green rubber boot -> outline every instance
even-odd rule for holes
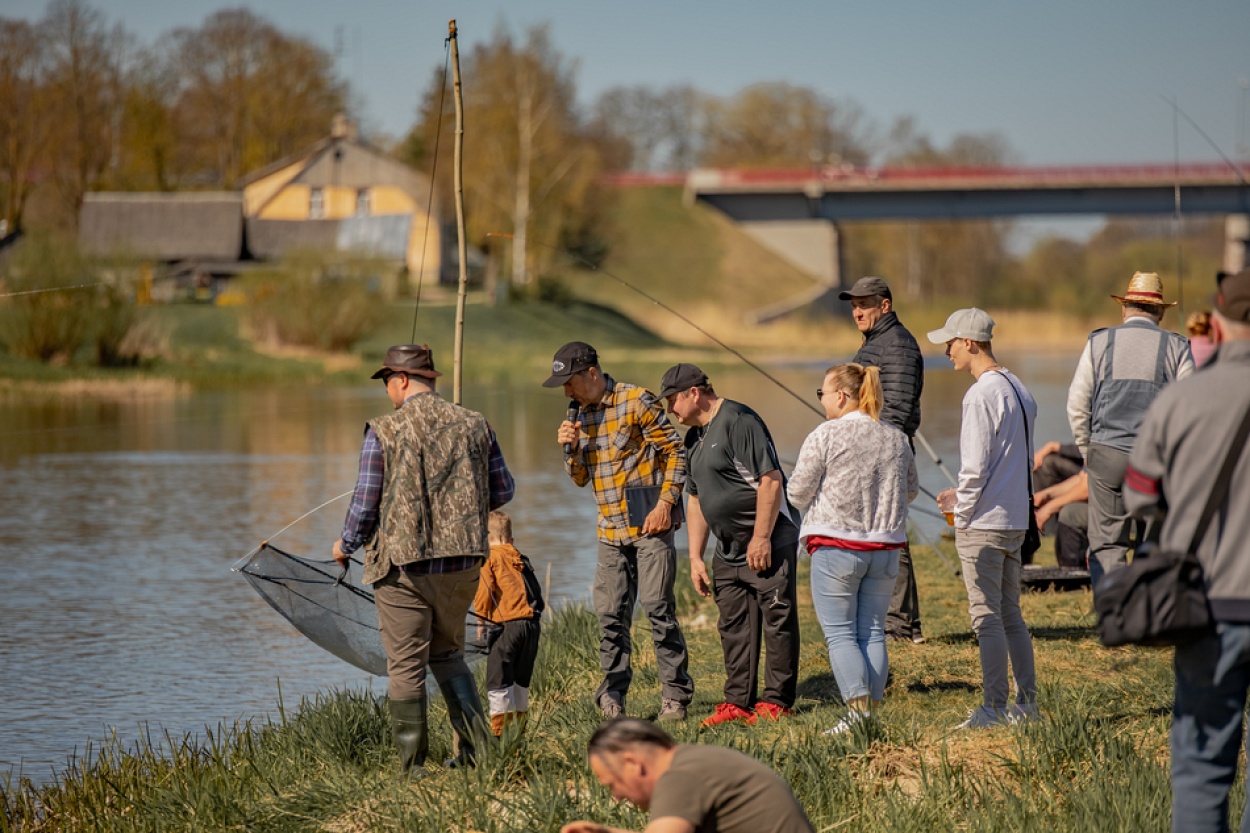
[[[446,702],[449,720],[455,735],[455,756],[444,763],[449,768],[473,766],[475,762],[475,742],[484,742],[490,731],[488,722],[481,705],[475,680],[472,674],[462,674],[439,684]]]
[[[389,704],[393,740],[398,756],[402,777],[409,778],[419,777],[428,752],[427,711],[427,698],[423,696],[415,699],[405,700],[391,700]]]

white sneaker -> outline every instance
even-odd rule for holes
[[[822,732],[822,736],[833,736],[848,733],[852,731],[854,726],[865,721],[869,717],[866,713],[858,709],[851,709],[844,718],[831,728]]]
[[[984,706],[974,709],[969,709],[967,719],[953,728],[955,730],[993,728],[1008,725],[1011,721],[1009,711],[997,711]]]

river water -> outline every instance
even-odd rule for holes
[[[128,742],[145,732],[180,734],[275,712],[280,696],[286,705],[333,686],[385,692],[385,680],[370,677],[320,650],[288,625],[229,567],[241,556],[310,509],[353,488],[363,423],[390,408],[379,384],[364,387],[268,389],[197,392],[173,399],[121,401],[0,399],[0,778],[7,772],[43,781],[63,770],[68,758],[111,733]],[[576,489],[564,474],[554,432],[566,409],[562,394],[526,380],[524,385],[466,387],[465,404],[488,415],[519,487],[510,511],[518,546],[530,556],[554,603],[587,597],[594,570],[596,510],[591,492]],[[753,371],[731,371],[714,378],[719,393],[753,406],[768,422],[783,460],[792,463],[804,438],[818,423],[817,416]],[[922,430],[952,471],[958,470],[959,402],[971,380],[935,356],[926,374]],[[1041,405],[1036,443],[1069,437],[1063,406],[1076,357],[1006,357]],[[295,553],[327,558],[346,509],[345,498],[310,516],[274,541]],[[814,403],[824,365],[776,367],[774,375]],[[920,452],[921,483],[935,493],[947,484],[937,467]],[[913,518],[934,538],[945,524],[918,513]],[[623,379],[653,386],[658,379]]]

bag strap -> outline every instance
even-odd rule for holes
[[[1008,377],[1000,371],[989,371],[1000,375],[1007,383],[1015,396],[1020,407],[1026,438],[1026,478],[1028,487],[1030,511],[1033,509],[1034,495],[1032,476],[1032,448],[1026,410],[1021,397],[1015,386]]]
[[[1250,407],[1248,410],[1232,440],[1229,452],[1219,473],[1194,533],[1188,552],[1194,555],[1219,507],[1227,496],[1236,464],[1250,434]]]

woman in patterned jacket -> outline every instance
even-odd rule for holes
[[[888,666],[884,625],[898,568],[899,548],[906,544],[907,505],[919,492],[916,466],[906,436],[898,429],[879,420],[883,400],[878,368],[851,363],[830,367],[817,393],[828,419],[805,439],[786,493],[794,505],[806,513],[799,533],[811,558],[811,586],[814,606],[826,638],[831,666],[849,713],[826,734],[846,733],[883,699]]]

